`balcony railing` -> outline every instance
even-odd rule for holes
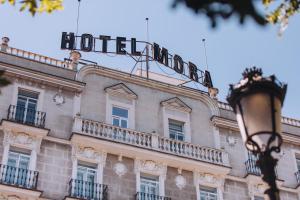
[[[23,124],[25,124],[41,128],[44,128],[45,126],[45,122],[46,114],[45,112],[37,111],[34,109],[30,109],[23,106],[20,106],[10,105],[8,109],[8,111],[7,120],[12,121]]]
[[[145,193],[141,192],[137,192],[135,196],[135,200],[171,200],[171,198],[169,197],[160,196],[152,194]]]
[[[107,192],[108,188],[107,185],[100,184],[86,181],[75,179],[71,179],[69,183],[69,193],[70,197],[75,198],[87,200],[107,200]]]
[[[71,66],[68,65],[68,63],[52,58],[38,54],[31,52],[15,48],[11,47],[9,47],[6,49],[6,53],[9,54],[17,56],[31,60],[37,61],[43,63],[55,66],[61,68],[72,69]]]
[[[13,167],[12,166],[4,165],[0,164],[0,183],[29,189],[35,189],[37,188],[38,174],[38,173],[39,172],[26,169]]]
[[[228,154],[224,151],[212,148],[202,146],[186,142],[171,139],[159,136],[158,134],[154,134],[144,133],[111,125],[100,122],[89,120],[84,120],[77,117],[76,116],[73,128],[73,132],[79,133],[85,135],[91,136],[102,139],[109,140],[140,147],[147,149],[151,149],[165,153],[171,154],[184,157],[216,164],[225,166],[229,166]]]
[[[246,167],[246,170],[248,174],[251,174],[259,176],[261,175],[261,172],[260,168],[256,165],[256,161],[252,159],[248,159],[245,163]]]
[[[300,185],[300,173],[299,169],[296,173],[295,171],[296,181],[297,179],[297,184]]]

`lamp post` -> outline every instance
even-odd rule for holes
[[[286,93],[287,85],[278,81],[274,75],[267,77],[262,77],[262,70],[255,67],[244,70],[243,79],[238,83],[234,85],[230,85],[229,95],[228,95],[227,100],[235,112],[241,135],[247,149],[259,157],[257,164],[262,173],[262,179],[268,184],[268,188],[265,192],[268,196],[270,200],[279,200],[279,191],[276,184],[276,178],[275,167],[277,163],[277,159],[273,158],[271,154],[273,152],[279,153],[282,142],[281,131],[281,110]]]

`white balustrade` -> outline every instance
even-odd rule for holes
[[[140,146],[146,148],[151,148],[151,134],[150,134],[139,132],[129,129],[122,128],[115,126],[99,122],[88,120],[82,120],[81,132],[84,134],[96,137],[120,142],[133,145],[136,146]]]
[[[62,68],[71,69],[72,69],[70,65],[69,67],[69,64],[63,61],[62,61],[52,58],[38,54],[26,51],[20,49],[12,48],[14,47],[9,47],[6,49],[6,53],[17,56],[32,60],[40,62],[58,67]]]
[[[171,139],[162,137],[160,137],[159,142],[159,148],[161,151],[177,155],[194,159],[213,163],[227,166],[229,165],[228,154],[225,152],[221,150],[216,149],[202,146],[186,142]]]
[[[224,151],[217,149],[202,146],[186,142],[171,139],[159,136],[157,133],[152,134],[148,133],[144,133],[125,128],[118,127],[100,122],[89,120],[80,119],[79,117],[75,117],[73,127],[73,132],[95,137],[107,140],[114,141],[135,146],[138,146],[143,148],[156,150],[165,153],[172,154],[201,161],[227,166],[229,166],[228,154]]]

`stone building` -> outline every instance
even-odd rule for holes
[[[180,87],[169,83],[130,74],[102,66],[86,65],[77,70],[78,53],[73,54],[71,64],[41,55],[9,47],[7,38],[4,38],[1,46],[0,57],[0,69],[6,70],[5,76],[11,81],[11,85],[1,88],[0,103],[1,124],[0,129],[0,199],[44,200],[49,199],[62,200],[88,199],[119,200],[224,200],[262,200],[265,186],[260,177],[260,171],[255,165],[256,157],[247,152],[241,139],[235,117],[229,105],[212,98],[205,92],[186,87]],[[300,172],[300,121],[283,117],[283,141],[282,150],[278,156],[277,178],[282,200],[293,200],[300,199]]]

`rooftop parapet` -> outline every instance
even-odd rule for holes
[[[285,124],[295,126],[300,127],[300,120],[295,119],[282,116],[284,117],[281,118],[281,122]],[[224,102],[218,102],[218,106],[221,110],[222,109],[230,111],[233,111],[232,107],[228,104]]]

